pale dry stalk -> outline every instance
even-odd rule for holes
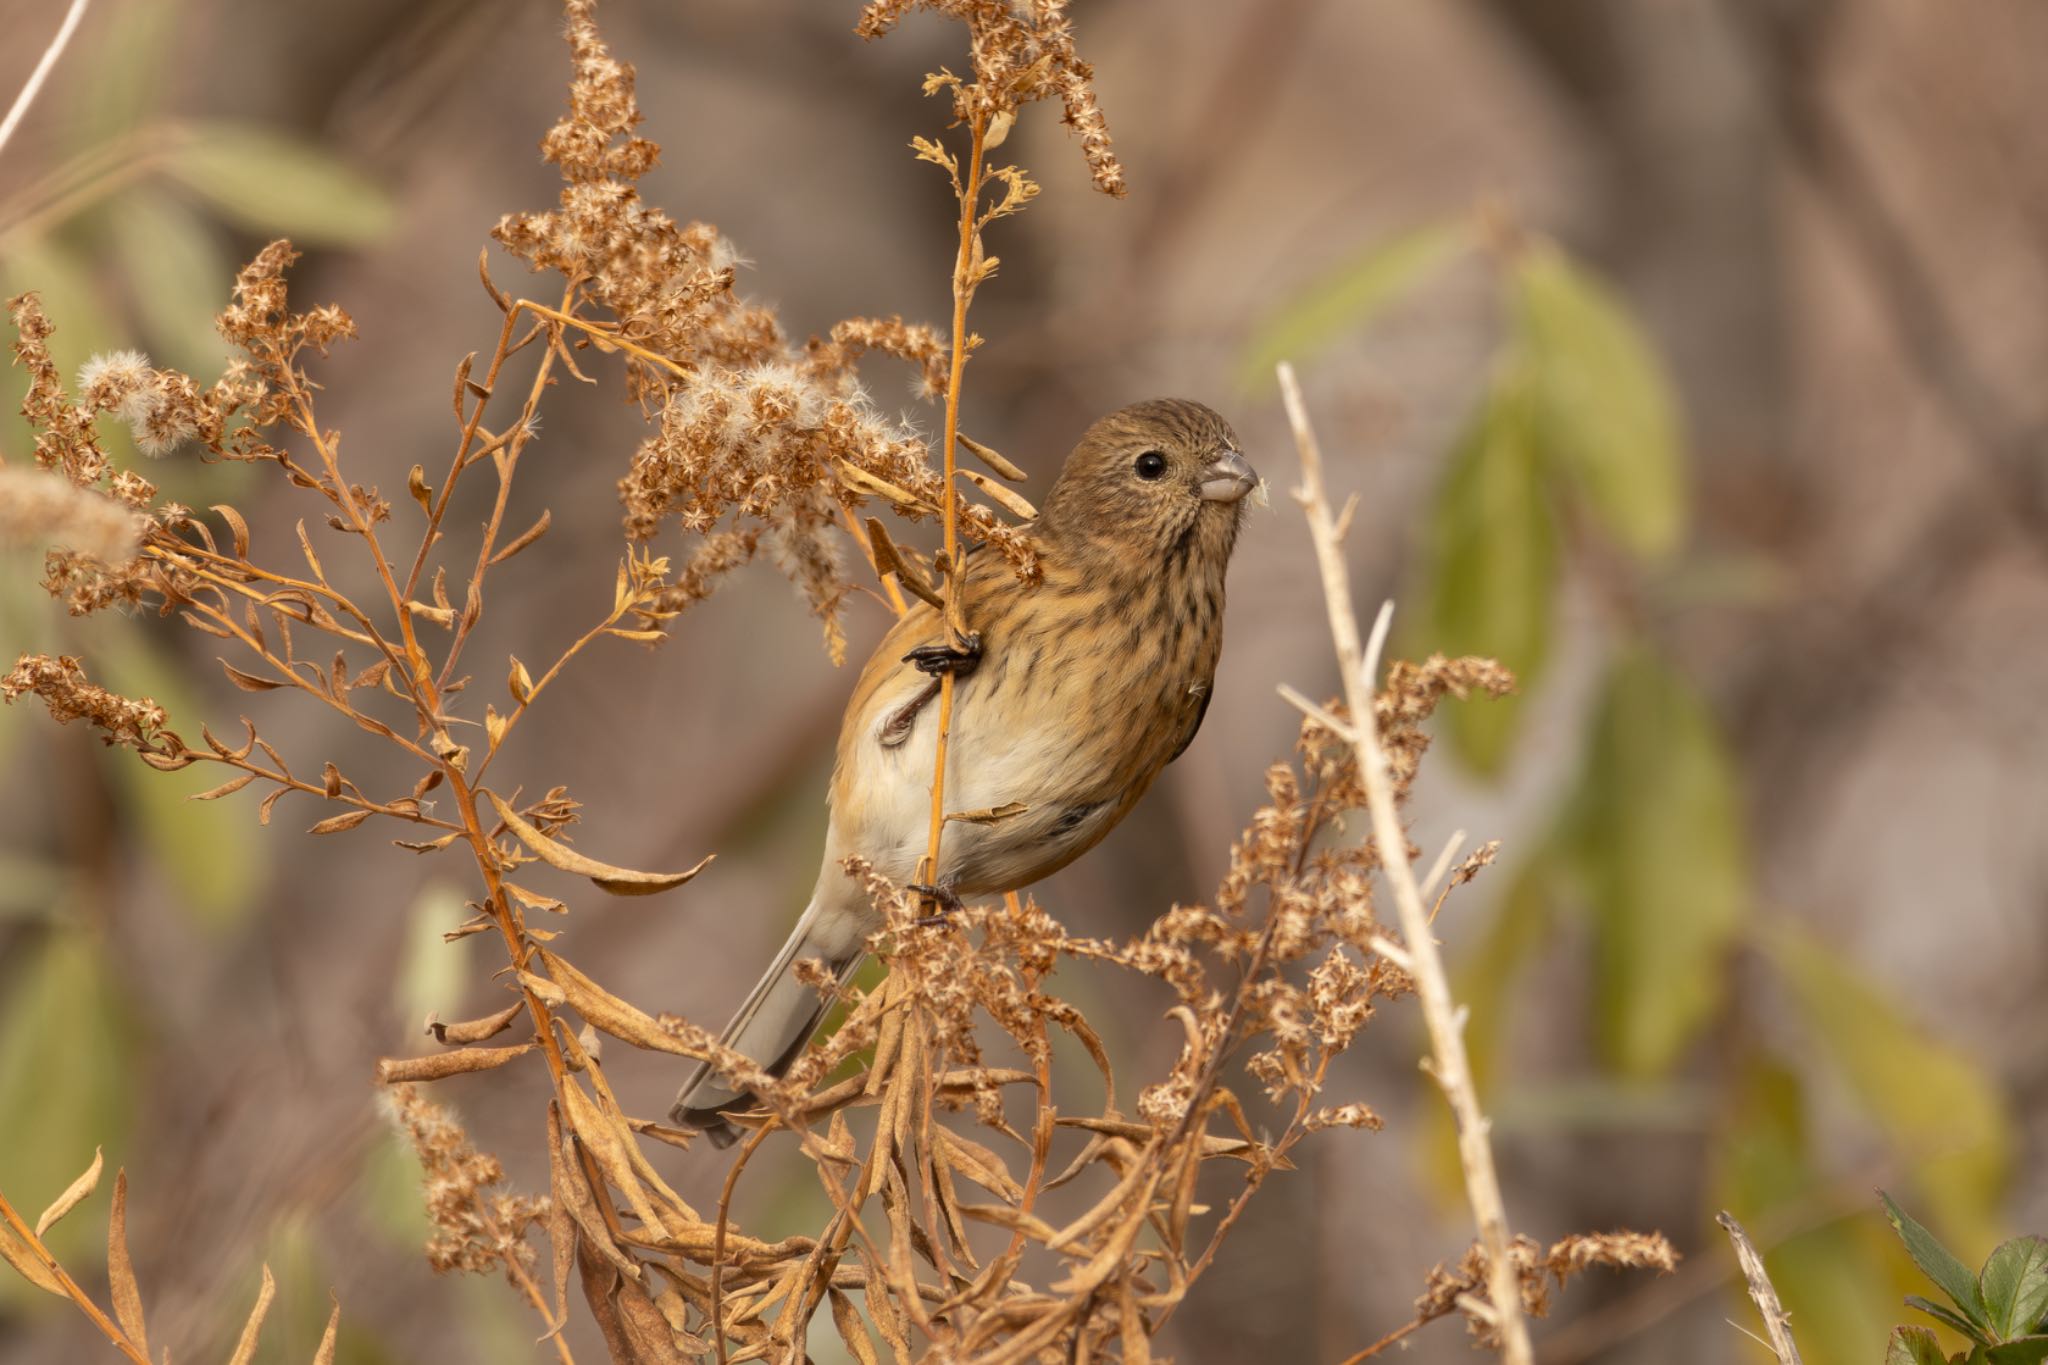
[[[1717,1215],[1716,1222],[1728,1233],[1750,1294],[1758,1309],[1766,1330],[1769,1346],[1781,1365],[1801,1365],[1801,1357],[1790,1330],[1789,1315],[1784,1308],[1770,1279],[1761,1256],[1739,1223],[1724,1210]]]
[[[1368,646],[1362,651],[1337,521],[1325,488],[1320,450],[1290,364],[1278,366],[1279,381],[1300,456],[1303,482],[1296,495],[1304,508],[1317,558],[1349,716],[1348,737],[1356,750],[1383,872],[1395,896],[1404,942],[1404,965],[1414,978],[1432,1045],[1434,1075],[1454,1113],[1467,1195],[1489,1263],[1489,1295],[1494,1327],[1509,1365],[1532,1365],[1533,1353],[1523,1313],[1519,1277],[1509,1251],[1513,1244],[1489,1141],[1489,1124],[1478,1102],[1463,1041],[1464,1012],[1455,1005],[1409,854],[1375,717],[1373,684],[1393,607],[1390,601],[1380,611]]]
[[[39,59],[37,64],[4,118],[0,123],[0,149],[4,149],[34,101],[76,29],[88,5],[88,0],[73,0],[57,32]]]

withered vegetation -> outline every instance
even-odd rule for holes
[[[956,632],[962,536],[1034,574],[1020,496],[954,463],[962,449],[1005,479],[1016,467],[957,428],[973,293],[999,266],[982,233],[1038,192],[1020,169],[986,162],[1026,104],[1051,98],[1077,132],[1096,188],[1121,196],[1125,185],[1060,0],[928,2],[970,29],[971,75],[933,75],[926,91],[949,95],[964,151],[921,137],[914,152],[949,176],[960,210],[951,335],[895,318],[849,320],[801,344],[735,289],[735,251],[710,224],[675,222],[634,188],[660,151],[639,132],[632,69],[609,53],[587,0],[568,0],[569,110],[541,144],[566,181],[555,208],[505,216],[493,236],[558,286],[536,301],[480,281],[501,322],[488,354],[461,359],[452,378],[453,451],[435,476],[415,465],[402,497],[353,481],[310,369],[356,325],[334,305],[293,310],[289,243],[271,243],[241,273],[218,325],[241,356],[210,386],[126,352],[94,362],[68,391],[47,349],[53,325],[33,293],[10,301],[39,467],[0,470],[7,492],[53,510],[8,538],[50,541],[43,584],[75,613],[144,605],[219,640],[235,687],[291,693],[410,756],[417,779],[401,791],[366,790],[333,762],[287,757],[246,720],[190,742],[154,702],[106,692],[73,657],[23,656],[0,685],[9,701],[30,694],[162,770],[213,764],[225,778],[199,800],[258,789],[263,823],[292,794],[324,804],[313,835],[396,825],[400,847],[474,862],[477,914],[447,935],[496,934],[516,998],[491,1017],[431,1027],[445,1052],[383,1064],[395,1118],[423,1159],[433,1267],[505,1274],[565,1362],[572,1285],[615,1361],[796,1360],[821,1309],[859,1361],[1149,1359],[1150,1341],[1202,1277],[1249,1202],[1312,1133],[1381,1126],[1365,1099],[1326,1093],[1333,1065],[1380,1010],[1416,987],[1398,926],[1378,911],[1379,842],[1345,835],[1344,817],[1369,805],[1350,713],[1339,700],[1309,708],[1294,756],[1274,765],[1210,905],[1173,905],[1130,942],[1074,936],[1032,899],[1011,896],[934,922],[910,891],[850,862],[889,922],[875,944],[891,970],[827,1040],[774,1080],[692,1021],[623,1001],[561,955],[530,917],[572,908],[523,884],[541,863],[623,896],[671,892],[704,867],[655,874],[603,863],[571,842],[584,805],[560,786],[532,796],[490,785],[491,764],[568,665],[614,640],[658,644],[671,620],[764,550],[821,618],[829,653],[844,653],[838,615],[855,586],[839,549],[847,532],[899,612],[907,594],[943,604]],[[543,543],[550,518],[515,527],[506,513],[551,385],[565,375],[612,379],[646,416],[647,434],[616,473],[626,543],[607,595],[595,574],[588,629],[546,665],[464,673],[464,648],[487,608],[492,570]],[[609,1081],[596,1036],[713,1065],[763,1099],[716,1198],[685,1199],[660,1173],[658,1151],[693,1135],[626,1112]],[[202,512],[163,501],[142,474],[114,468],[97,434],[103,416],[127,424],[141,449],[272,466],[374,571],[369,592],[343,591],[299,524],[254,526],[225,503]],[[553,1093],[530,1130],[550,1158],[546,1195],[495,1192],[503,1173],[417,1085],[503,1066],[545,1066]],[[1128,1092],[1095,1028],[1048,984],[1061,959],[1085,959],[1162,985],[1182,1046],[1171,1068]],[[1405,800],[1428,745],[1423,725],[1440,701],[1513,685],[1489,660],[1437,658],[1393,665],[1370,707],[1396,801]],[[131,1360],[149,1353],[136,1277],[116,1251],[110,1318],[56,1265],[39,1238],[98,1178],[98,1162],[35,1229],[1,1198],[0,1252],[38,1286],[72,1297]],[[734,1193],[758,1150],[779,1137],[811,1162],[834,1211],[814,1234],[766,1240],[731,1219]],[[1526,1307],[1542,1312],[1549,1283],[1589,1264],[1669,1266],[1662,1238],[1619,1235],[1513,1246]],[[860,366],[873,353],[907,364],[945,414],[939,450],[868,400]],[[1487,1331],[1490,1266],[1480,1249],[1430,1275],[1409,1330],[1456,1310]],[[1075,1039],[1100,1073],[1099,1107],[1053,1106],[1055,1038]],[[862,514],[877,507],[942,523],[943,549],[919,556]],[[458,483],[494,478],[492,511],[473,542],[447,525]],[[1052,1222],[1043,1196],[1063,1184],[1095,1192],[1085,1212]],[[884,34],[912,4],[878,0],[859,17],[862,35]],[[1437,904],[1490,859],[1491,845],[1428,887]],[[1196,1198],[1211,1169],[1235,1173],[1215,1207]],[[674,560],[654,543],[676,534],[689,549]],[[956,472],[990,500],[961,499]],[[243,1338],[252,1351],[267,1291]]]

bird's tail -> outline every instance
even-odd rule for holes
[[[851,916],[831,912],[815,901],[806,911],[775,960],[721,1034],[719,1042],[746,1055],[768,1074],[780,1076],[806,1046],[830,1001],[800,981],[794,969],[799,961],[816,958],[826,962],[843,986],[863,960],[865,936]],[[679,1124],[701,1130],[719,1147],[729,1146],[738,1137],[724,1113],[743,1104],[748,1097],[714,1072],[708,1062],[700,1063],[680,1091],[670,1117]]]

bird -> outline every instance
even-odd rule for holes
[[[884,919],[843,861],[855,855],[898,884],[913,884],[928,847],[940,673],[953,672],[955,692],[943,796],[950,811],[1011,808],[1014,813],[988,823],[948,821],[933,882],[940,901],[1015,891],[1064,867],[1100,842],[1193,739],[1208,709],[1220,649],[1226,568],[1257,476],[1224,417],[1192,399],[1152,399],[1117,410],[1091,424],[1068,455],[1036,518],[1023,528],[1042,569],[1036,581],[1023,581],[1000,555],[983,551],[963,558],[961,589],[969,637],[955,642],[936,608],[921,604],[903,615],[876,647],[855,684],[838,739],[823,864],[809,903],[777,957],[721,1034],[721,1042],[779,1076],[806,1047],[831,998],[797,977],[798,962],[822,959],[843,988]],[[738,1137],[726,1116],[750,1098],[703,1061],[683,1085],[670,1117],[725,1147]]]

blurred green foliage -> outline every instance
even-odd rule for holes
[[[162,113],[162,80],[182,25],[177,0],[126,0],[87,61],[73,62],[49,94],[51,126],[64,130],[52,166],[0,188],[0,297],[35,290],[56,326],[51,347],[68,378],[93,353],[131,346],[208,384],[228,356],[211,319],[227,303],[239,253],[282,234],[308,245],[354,245],[382,236],[395,221],[391,199],[374,183],[308,138],[252,123],[174,121]],[[164,884],[200,931],[224,935],[246,927],[267,868],[246,812],[186,799],[218,780],[199,767],[172,775],[147,770],[126,752],[108,752],[83,769],[109,796],[124,838],[111,841],[121,865],[85,867],[46,847],[0,849],[0,917],[15,922],[0,969],[0,1116],[0,1186],[32,1209],[57,1194],[103,1145],[109,1167],[126,1163],[137,1087],[149,1073],[137,1040],[144,1030],[98,928],[111,910],[106,890],[132,874]],[[124,694],[154,697],[170,711],[172,726],[195,737],[203,714],[166,655],[173,641],[115,613],[71,624],[33,587],[34,565],[18,563],[0,588],[0,630],[11,648],[90,653],[97,678]],[[104,1260],[105,1187],[49,1233],[53,1251],[84,1276]],[[231,464],[201,471],[174,456],[145,469],[172,500],[203,503],[227,497],[248,471]],[[19,459],[33,441],[11,398],[0,422],[0,453]],[[0,758],[18,758],[24,721],[49,724],[14,707],[0,721]],[[129,434],[110,422],[100,435],[117,463],[138,463]],[[0,1303],[48,1302],[16,1276],[2,1276]],[[89,741],[74,728],[37,739],[62,747],[66,763]],[[369,1365],[382,1355],[344,1331],[342,1357]]]
[[[1408,234],[1341,266],[1280,310],[1247,350],[1247,367],[1307,354],[1360,327],[1463,255],[1482,254],[1497,282],[1502,337],[1488,379],[1436,486],[1402,652],[1492,655],[1515,670],[1525,698],[1541,689],[1556,646],[1558,598],[1581,581],[1601,608],[1598,676],[1560,816],[1517,860],[1492,915],[1456,974],[1476,1073],[1493,1113],[1579,1114],[1585,1122],[1626,1123],[1632,1107],[1614,1096],[1578,1107],[1530,1102],[1501,1067],[1518,978],[1557,943],[1566,915],[1581,928],[1589,989],[1580,1026],[1604,1073],[1646,1097],[1632,1108],[1644,1124],[1687,1108],[1648,1098],[1684,1083],[1712,1086],[1703,1134],[1714,1172],[1712,1199],[1763,1230],[1766,1259],[1814,1365],[1869,1361],[1877,1352],[1887,1307],[1910,1279],[1911,1265],[1843,1190],[1855,1178],[1827,1164],[1811,1118],[1822,1102],[1846,1093],[1893,1168],[1924,1192],[1944,1229],[1975,1244],[1993,1239],[2015,1145],[2010,1115],[1992,1079],[1976,1060],[1933,1039],[1907,1009],[1808,936],[1758,913],[1739,765],[1705,696],[1670,656],[1659,629],[1677,607],[1714,607],[1716,583],[1754,597],[1758,572],[1688,557],[1686,454],[1674,383],[1617,293],[1552,243],[1483,223],[1446,223]],[[1453,750],[1474,771],[1492,776],[1513,760],[1528,708],[1489,702],[1449,708],[1441,722]],[[1756,962],[1804,1029],[1796,1063],[1747,1024],[1737,967]],[[1425,1135],[1429,1169],[1450,1199],[1459,1189],[1448,1114],[1433,1110]],[[1716,1065],[1695,1064],[1711,1042]]]
[[[76,926],[52,926],[0,983],[0,1116],[0,1177],[11,1197],[31,1212],[54,1200],[90,1162],[94,1148],[105,1146],[109,1167],[119,1165],[134,1108],[133,1081],[141,1071],[135,1026],[97,934]],[[75,1272],[98,1263],[104,1254],[104,1190],[49,1231],[46,1241],[55,1255]],[[47,1296],[19,1276],[0,1274],[0,1304],[47,1303]]]

